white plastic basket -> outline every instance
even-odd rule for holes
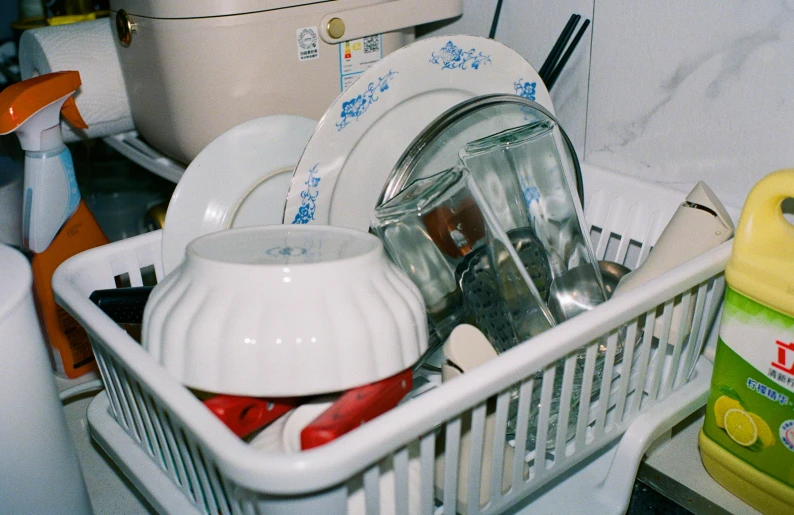
[[[86,251],[63,264],[52,279],[56,298],[88,331],[108,394],[93,402],[89,415],[94,435],[161,510],[182,510],[187,506],[206,514],[295,513],[499,513],[520,502],[547,500],[559,511],[554,491],[561,483],[579,479],[578,491],[565,501],[570,508],[580,502],[587,512],[625,512],[639,461],[653,439],[704,403],[712,366],[698,355],[714,323],[723,294],[722,274],[730,252],[730,242],[617,299],[611,300],[505,353],[473,371],[405,403],[335,441],[314,450],[292,455],[257,451],[233,434],[188,391],[174,380],[130,336],[87,299],[93,290],[115,287],[117,277],[126,276],[132,286],[141,285],[147,268],[161,278],[160,231]],[[685,195],[660,186],[584,165],[586,218],[591,225],[596,256],[634,267],[642,261]],[[506,448],[505,433],[512,394],[519,391],[517,438]],[[559,397],[559,427],[572,431],[549,432],[551,396]],[[529,417],[537,420],[536,446],[525,444]],[[573,381],[580,354],[585,356],[582,386]],[[530,409],[532,390],[540,388],[541,404]],[[691,313],[671,331],[674,312]],[[572,391],[580,386],[582,403],[571,405]],[[636,342],[625,346],[620,362],[615,359],[620,342]],[[597,464],[603,473],[586,473]],[[476,498],[485,482],[487,493]],[[593,385],[593,377],[603,377],[600,384]],[[117,427],[108,427],[109,414]]]

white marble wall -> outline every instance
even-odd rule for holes
[[[501,20],[496,38],[520,52],[538,69],[572,11],[593,19],[592,40],[585,40],[551,92],[559,120],[573,140],[581,157],[595,164],[664,183],[687,192],[697,180],[705,180],[723,200],[740,206],[752,185],[766,174],[781,167],[794,167],[794,43],[794,0],[700,0],[696,2],[649,0],[504,0]],[[435,30],[433,34],[462,32],[487,36],[496,0],[465,0],[463,19]]]
[[[585,160],[658,181],[671,183],[686,191],[697,180],[705,180],[723,200],[741,205],[751,186],[764,175],[780,167],[794,167],[794,2],[763,0],[700,0],[696,2],[638,2],[631,0],[598,0],[596,4],[586,131]]]

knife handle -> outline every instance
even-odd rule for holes
[[[204,401],[205,406],[219,418],[236,436],[243,437],[274,421],[300,404],[300,400],[296,398],[286,398],[270,399],[220,394]]]
[[[308,450],[325,444],[395,407],[404,396],[411,390],[413,376],[410,368],[395,375],[380,381],[349,390],[341,395],[330,407],[301,431],[301,450]]]
[[[143,286],[141,287],[131,287],[96,290],[90,295],[89,299],[93,302],[115,322],[121,324],[138,324],[142,323],[144,309],[153,286]]]

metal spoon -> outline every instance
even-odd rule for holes
[[[561,322],[583,312],[588,311],[608,299],[621,277],[628,273],[629,269],[617,263],[612,262],[600,261],[597,266],[603,280],[599,281],[594,266],[585,264],[573,268],[553,279],[550,289],[548,304],[556,320]],[[603,281],[604,288],[599,283]]]
[[[617,285],[622,278],[624,276],[631,272],[629,268],[622,264],[611,261],[602,260],[598,262],[599,269],[601,273],[608,300],[611,297]]]
[[[597,276],[596,268],[588,263],[570,269],[554,279],[551,284],[548,305],[555,319],[560,323],[573,317],[585,311],[589,311],[606,300],[605,292],[601,285],[601,281]]]

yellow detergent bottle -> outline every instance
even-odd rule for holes
[[[775,171],[757,183],[748,196],[736,230],[731,257],[726,269],[727,286],[711,385],[704,426],[699,435],[700,452],[705,468],[714,479],[744,501],[765,514],[794,514],[794,228],[784,216],[783,202],[794,196],[794,169]]]

